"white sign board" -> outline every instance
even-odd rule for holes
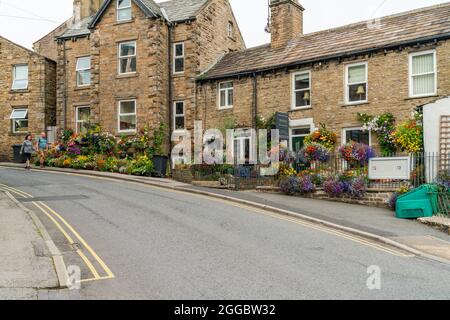
[[[410,157],[394,157],[392,158],[374,158],[370,159],[369,164],[369,180],[409,180],[411,171],[410,167],[411,161]]]

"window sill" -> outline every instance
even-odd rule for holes
[[[75,90],[76,91],[80,91],[92,89],[93,87],[92,85],[89,85],[85,86],[79,86],[75,87],[74,91]]]
[[[363,102],[347,103],[341,106],[344,107],[351,107],[355,106],[368,105],[371,103],[367,101],[365,101]]]
[[[119,134],[117,135],[121,135],[130,136],[135,135],[137,134],[137,130],[134,130],[130,131],[120,131],[116,132]]]
[[[309,110],[313,109],[312,106],[308,106],[306,107],[291,108],[289,111],[289,112],[293,112],[300,111]]]
[[[173,71],[172,76],[174,78],[180,78],[185,77],[185,73],[184,72],[174,73]]]
[[[116,75],[116,79],[133,78],[139,77],[139,73],[135,72],[137,73],[122,74]]]
[[[425,99],[428,98],[436,98],[440,96],[436,94],[430,94],[432,95],[417,96],[413,96],[405,98],[404,100],[408,101],[409,100]]]
[[[14,94],[18,94],[29,93],[30,91],[30,89],[13,89],[9,90],[9,93]]]
[[[28,132],[18,133],[9,132],[8,136],[14,137],[18,137],[25,136],[29,134]]]
[[[116,22],[112,25],[115,26],[122,25],[131,23],[135,22],[135,18],[133,18],[129,20],[117,21],[116,19]]]
[[[229,107],[219,107],[218,110],[220,111],[229,110],[233,109],[233,106]]]

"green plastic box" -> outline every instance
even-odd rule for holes
[[[429,185],[424,185],[398,197],[396,205],[396,217],[402,219],[413,219],[423,217],[432,217],[434,212],[431,199],[432,195],[431,194],[433,187]]]

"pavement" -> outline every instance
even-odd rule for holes
[[[354,215],[374,215],[374,220],[383,219],[386,225],[395,220],[392,213],[388,211],[321,201],[252,192],[235,192],[223,190],[208,190],[217,193],[217,198],[201,195],[206,191],[184,184],[165,180],[124,176],[124,180],[109,179],[118,175],[100,173],[96,176],[73,175],[69,170],[58,172],[35,170],[30,171],[0,167],[0,188],[10,190],[26,206],[36,212],[64,257],[66,264],[81,267],[82,290],[39,290],[38,299],[303,299],[450,299],[450,265],[438,261],[411,254],[395,247],[301,219],[246,205],[237,201],[231,202],[222,197],[240,197],[262,203],[281,206],[306,214],[315,215],[342,223],[351,222]],[[446,247],[448,243],[447,235],[413,221],[400,221],[388,229],[381,223],[371,227],[369,217],[354,226],[375,232],[380,230],[385,237],[408,237],[428,252],[439,254],[435,241]],[[367,285],[369,268],[374,266],[381,271],[381,289],[372,290]],[[56,227],[50,217],[57,219],[73,243]],[[422,235],[432,242],[423,244]],[[40,203],[41,211],[34,203]]]
[[[51,255],[44,240],[41,236],[36,226],[30,216],[23,210],[4,193],[0,191],[0,300],[7,299],[37,299],[38,295],[38,290],[43,289],[58,287],[58,280]]]

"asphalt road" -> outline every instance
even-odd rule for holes
[[[45,172],[29,172],[13,169],[0,168],[0,183],[24,191],[34,199],[20,199],[26,205],[36,211],[60,250],[64,253],[66,265],[80,265],[83,281],[81,290],[41,292],[41,299],[282,299],[450,299],[450,266],[416,257],[406,257],[398,253],[374,247],[370,242],[366,244],[297,222],[213,199],[124,182]],[[369,275],[367,271],[369,266],[378,266],[381,272],[381,289],[369,290],[367,283]],[[64,220],[54,217],[73,239],[75,244],[70,245],[67,238],[48,216],[56,214]],[[44,211],[38,209],[31,201],[40,202]],[[88,259],[92,268],[82,258],[82,254]],[[85,244],[78,240],[77,235],[84,240]],[[91,268],[98,273],[97,278]]]

